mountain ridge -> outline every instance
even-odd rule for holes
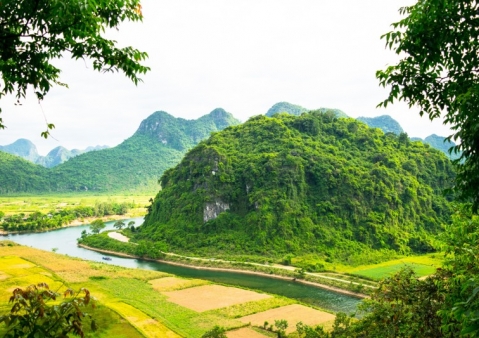
[[[240,123],[231,114],[221,109],[217,109],[195,120],[186,120],[174,117],[165,112],[157,112],[152,114],[143,121],[133,135],[115,147],[80,154],[61,164],[46,170],[35,170],[23,162],[13,161],[10,157],[8,163],[16,163],[20,166],[16,170],[20,181],[29,175],[32,182],[40,182],[33,185],[19,185],[7,180],[1,180],[2,174],[5,178],[4,168],[0,167],[0,193],[44,191],[48,192],[89,191],[109,192],[114,191],[141,191],[156,192],[158,188],[158,179],[164,171],[179,162],[186,151],[198,143],[200,139],[208,137],[211,132],[215,132],[228,125]]]
[[[434,249],[434,241],[431,236],[441,231],[441,224],[449,219],[451,209],[443,193],[453,176],[452,164],[441,152],[423,144],[391,133],[387,134],[351,118],[337,118],[332,114],[317,111],[297,116],[281,114],[270,117],[259,115],[240,125],[227,128],[204,141],[188,152],[178,165],[166,171],[161,178],[161,190],[154,199],[137,239],[150,239],[163,243],[176,252],[211,256],[232,251],[238,254],[254,254],[265,256],[312,253],[335,260],[352,262],[358,253],[372,250],[384,252],[427,252]]]
[[[0,144],[0,150],[7,153],[18,156],[35,164],[37,164],[47,168],[50,168],[60,164],[78,155],[86,152],[99,150],[108,148],[108,146],[90,146],[83,150],[75,149],[69,150],[62,146],[58,146],[49,151],[46,156],[40,156],[35,144],[29,140],[21,138],[8,145],[2,146]]]

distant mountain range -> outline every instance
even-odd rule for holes
[[[180,118],[176,118],[163,111],[156,112],[142,122],[135,134],[116,147],[83,153],[59,165],[48,169],[31,163],[19,157],[0,151],[0,193],[33,192],[102,191],[144,191],[153,192],[158,190],[158,179],[164,171],[178,163],[187,151],[214,132],[239,123],[233,116],[222,109],[216,109],[210,113],[196,120],[187,120]]]
[[[10,145],[0,146],[0,150],[7,153],[18,156],[33,163],[49,168],[53,167],[65,162],[71,158],[90,151],[94,151],[108,148],[108,146],[91,146],[83,150],[75,149],[69,150],[61,146],[59,146],[53,149],[45,156],[39,155],[36,146],[30,141],[26,139],[19,139]]]
[[[434,237],[449,219],[451,208],[443,189],[448,188],[454,176],[454,168],[442,152],[420,142],[412,142],[404,135],[386,134],[355,119],[336,118],[334,112],[312,111],[296,117],[286,114],[268,116],[254,116],[244,123],[215,134],[189,151],[178,165],[166,171],[161,178],[161,191],[157,194],[135,239],[151,239],[180,254],[213,257],[240,255],[280,258],[287,254],[308,257],[314,256],[326,262],[357,264],[359,255],[375,262],[381,254],[388,258],[392,251],[403,253],[424,253],[434,250]]]
[[[310,111],[310,109],[305,108],[301,106],[292,104],[287,102],[280,102],[275,104],[267,111],[266,116],[271,117],[275,114],[285,112],[292,115],[299,116],[303,113]],[[324,113],[328,111],[334,113],[336,117],[341,118],[349,117],[344,112],[338,109],[324,108],[315,109],[315,110]]]
[[[239,124],[238,120],[222,109],[219,108],[196,120],[187,120],[174,117],[163,111],[156,112],[142,122],[135,134],[116,147],[111,148],[101,147],[90,147],[84,150],[68,150],[62,147],[55,148],[45,157],[39,155],[34,144],[26,139],[21,139],[7,146],[0,146],[0,193],[32,192],[41,191],[55,192],[91,190],[98,191],[121,191],[142,190],[155,191],[158,187],[158,179],[164,171],[176,165],[188,150],[209,136],[211,132],[219,131],[229,126]],[[386,115],[373,118],[361,117],[357,119],[371,127],[379,128],[385,133],[402,134],[403,130],[397,121]],[[266,114],[269,117],[282,112],[297,116],[310,111],[303,107],[285,102],[280,102],[271,107]],[[432,135],[425,139],[411,138],[412,141],[418,140],[442,151],[450,158],[455,159],[457,155],[449,155],[448,150],[454,143],[444,143],[444,137]],[[338,117],[349,117],[339,109],[320,108],[315,111]],[[17,156],[6,156],[8,152]]]
[[[365,117],[358,117],[357,120],[367,124],[369,127],[376,128],[380,128],[385,133],[391,132],[398,135],[404,132],[404,131],[398,122],[388,115],[384,115],[376,117],[371,118]]]
[[[405,132],[398,122],[388,115],[383,115],[376,117],[358,117],[357,120],[362,122],[373,128],[379,128],[385,133],[393,133],[397,135]],[[447,141],[445,137],[433,134],[423,139],[416,137],[410,137],[411,141],[420,141],[433,147],[443,152],[449,159],[455,159],[459,157],[459,154],[449,154],[449,149],[456,144],[453,142]],[[272,106],[265,115],[270,117],[278,113],[289,113],[287,114],[298,116],[311,110],[298,105],[296,105],[286,102],[279,102]],[[345,118],[349,116],[339,109],[320,108],[315,110],[323,113],[328,112],[334,113],[335,116],[339,118]]]

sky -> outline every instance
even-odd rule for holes
[[[341,109],[351,117],[389,115],[396,119],[410,136],[425,137],[433,133],[447,137],[451,131],[438,120],[432,122],[426,117],[419,117],[417,108],[410,109],[402,102],[386,108],[376,108],[377,104],[387,97],[387,89],[380,87],[374,72],[398,61],[398,56],[386,48],[379,36],[391,30],[390,24],[400,19],[398,11],[401,6],[410,5],[413,0],[216,0],[142,0],[144,18],[142,23],[124,23],[116,30],[107,32],[108,36],[117,41],[119,46],[131,46],[148,53],[149,57],[145,64],[152,68],[149,73],[142,76],[143,82],[136,86],[121,73],[97,73],[88,60],[73,61],[66,56],[54,62],[62,70],[60,81],[67,83],[70,88],[54,87],[40,104],[31,92],[17,106],[13,97],[1,99],[2,118],[8,129],[0,130],[0,145],[7,145],[20,138],[29,139],[36,145],[41,155],[60,145],[69,149],[100,145],[115,146],[132,135],[143,120],[156,111],[165,111],[176,117],[195,119],[221,107],[243,121],[254,115],[265,114],[274,103],[285,101],[311,109],[324,107]],[[40,134],[46,129],[45,120],[56,125],[48,140],[41,139]]]

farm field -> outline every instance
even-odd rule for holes
[[[146,207],[150,204],[149,199],[155,196],[150,195],[135,194],[127,195],[109,195],[81,193],[76,194],[40,195],[30,196],[32,195],[4,196],[0,196],[0,210],[7,215],[22,213],[28,214],[38,211],[46,214],[52,210],[71,208],[78,206],[93,206],[98,202],[114,201],[119,203],[130,202],[137,206],[129,211],[128,216],[143,216],[146,212]]]
[[[216,325],[222,326],[228,330],[228,337],[242,337],[245,331],[236,330],[250,327],[249,322],[244,322],[243,317],[267,312],[276,309],[281,317],[277,319],[295,320],[290,312],[281,312],[281,309],[296,304],[294,300],[231,287],[227,287],[196,279],[185,279],[157,271],[122,268],[101,263],[84,261],[54,253],[16,245],[7,241],[0,241],[0,308],[1,314],[7,313],[11,307],[8,300],[14,288],[45,282],[54,290],[60,292],[69,287],[76,290],[86,287],[97,300],[98,306],[95,310],[88,309],[94,317],[100,328],[97,332],[88,331],[89,324],[85,318],[84,326],[88,337],[200,337]],[[176,293],[184,301],[189,297],[189,304],[208,304],[208,307],[195,310],[174,302],[171,296]],[[334,319],[334,315],[308,307],[300,306],[309,311]],[[0,335],[5,329],[2,323],[0,327]],[[257,335],[262,336],[257,331],[253,331]]]
[[[439,253],[417,256],[410,256],[399,259],[384,262],[372,265],[365,265],[354,267],[342,267],[337,269],[340,271],[359,276],[377,280],[390,276],[406,266],[411,267],[416,273],[420,277],[429,275],[434,273],[438,267],[441,267],[442,263],[442,254]]]
[[[272,323],[279,318],[288,320],[288,327],[286,331],[287,333],[291,333],[295,331],[296,325],[298,322],[302,322],[313,327],[317,325],[332,326],[335,316],[329,313],[324,312],[301,305],[297,304],[292,304],[290,305],[281,307],[242,317],[240,320],[245,323],[251,323],[252,325],[259,326],[263,325],[265,321]]]

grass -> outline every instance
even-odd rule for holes
[[[195,279],[188,279],[173,277],[165,277],[160,279],[150,280],[149,282],[155,290],[162,292],[169,291],[174,291],[181,290],[187,288],[199,286],[204,285],[211,284],[211,282],[205,280]]]
[[[67,289],[67,285],[53,273],[17,256],[4,256],[0,258],[0,270],[8,277],[1,281],[0,298],[0,310],[3,314],[9,312],[11,305],[8,305],[7,301],[15,288],[20,287],[24,288],[30,285],[41,283],[46,283],[52,291],[61,293]],[[135,329],[124,319],[107,307],[101,305],[95,309],[89,308],[82,309],[86,312],[90,313],[98,324],[99,329],[96,333],[91,331],[88,316],[84,322],[84,330],[87,337],[141,337],[141,334]],[[0,335],[6,334],[6,327],[0,324]]]
[[[156,291],[149,283],[142,281],[123,278],[117,278],[117,279],[105,281],[95,281],[95,289],[102,293],[109,295],[108,299],[113,298],[122,299],[125,303],[139,310],[161,322],[169,328],[183,336],[190,337],[200,337],[206,331],[210,330],[216,325],[222,326],[226,328],[234,328],[244,326],[241,322],[213,313],[200,313],[183,307],[168,301],[167,297]]]
[[[147,337],[172,337],[170,338],[182,337],[170,330],[165,326],[153,319],[146,315],[142,312],[135,308],[125,303],[121,302],[107,302],[108,307],[114,310],[118,313],[124,318],[127,318],[134,327],[144,335]]]
[[[146,212],[146,207],[150,204],[149,200],[154,195],[141,194],[119,195],[113,195],[86,193],[77,193],[75,194],[65,194],[37,195],[33,196],[27,195],[0,196],[0,209],[7,215],[22,213],[28,214],[37,211],[47,213],[53,210],[68,208],[72,208],[78,206],[94,206],[96,202],[115,201],[119,203],[126,202],[131,202],[138,206],[129,211],[129,216],[143,216]]]
[[[377,280],[390,276],[406,266],[411,267],[419,277],[429,275],[434,273],[438,267],[441,267],[442,263],[442,254],[436,253],[432,254],[417,256],[410,256],[373,265],[365,265],[347,269],[345,272],[355,275]]]
[[[156,271],[124,268],[97,262],[89,262],[54,253],[16,245],[6,241],[0,241],[0,315],[10,311],[8,300],[14,287],[23,287],[45,281],[52,289],[61,291],[67,286],[76,290],[82,287],[87,288],[96,299],[99,306],[92,313],[101,329],[95,333],[86,330],[90,323],[86,319],[84,325],[88,337],[172,337],[200,337],[217,324],[231,330],[246,325],[235,318],[286,305],[297,303],[292,300],[275,296],[266,299],[204,312],[197,312],[170,302],[167,297],[154,288],[162,289],[161,280],[175,282],[167,284],[166,288],[172,287],[176,289],[188,288],[211,283],[195,279],[185,279]],[[0,324],[0,337],[6,329]]]
[[[292,304],[297,303],[290,299],[282,297],[272,297],[264,299],[230,306],[219,309],[207,311],[209,313],[223,316],[231,318],[238,318],[264,311],[275,308]]]

